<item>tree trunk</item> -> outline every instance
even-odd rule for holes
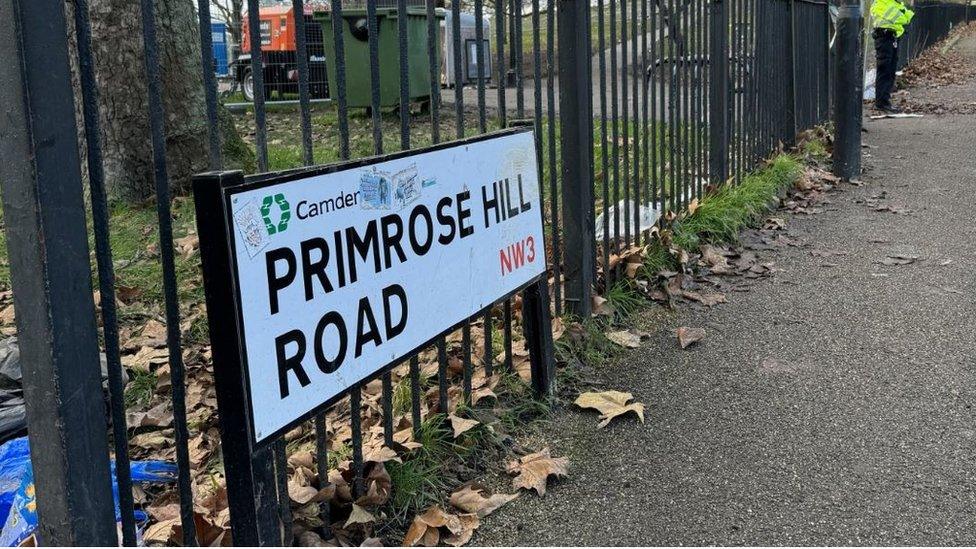
[[[111,197],[140,202],[153,196],[154,188],[148,114],[147,81],[145,68],[140,5],[134,0],[91,0],[92,44],[101,99],[100,106],[102,120],[104,159],[107,187]],[[171,189],[175,193],[183,193],[188,190],[191,175],[208,169],[208,131],[196,7],[193,0],[155,0],[157,43],[160,62],[167,158]]]

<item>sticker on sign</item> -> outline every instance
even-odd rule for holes
[[[398,362],[433,338],[538,278],[546,270],[538,174],[533,133],[522,131],[278,183],[273,180],[226,190],[232,237],[232,270],[235,275],[241,342],[254,442],[265,440],[391,364]]]

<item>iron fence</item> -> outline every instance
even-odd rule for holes
[[[956,26],[971,20],[974,8],[968,3],[950,3],[927,1],[922,1],[911,7],[916,12],[913,20],[907,27],[903,36],[899,39],[898,68],[902,68],[921,53],[925,49],[941,40]]]
[[[254,146],[260,173],[270,169],[266,105],[272,92],[298,96],[293,119],[300,129],[301,165],[312,165],[320,148],[335,149],[340,160],[354,158],[353,140],[369,140],[368,154],[381,154],[480,134],[519,123],[534,125],[546,220],[553,314],[590,315],[592,296],[620,280],[618,256],[649,242],[652,229],[706,195],[709,186],[739,180],[783,144],[790,144],[799,130],[826,122],[830,106],[828,80],[830,18],[827,3],[814,0],[684,0],[508,1],[506,6],[473,0],[474,40],[462,41],[462,2],[438,9],[433,0],[422,3],[424,58],[408,55],[413,37],[407,16],[396,18],[396,97],[391,103],[378,86],[389,66],[381,66],[378,2],[365,2],[366,66],[348,66],[343,13],[351,7],[339,0],[330,3],[332,29],[314,28],[303,0],[289,3],[296,31],[294,69],[288,60],[287,89],[275,88],[263,55],[252,55],[247,66],[253,85]],[[128,463],[129,450],[110,221],[101,156],[97,81],[91,56],[88,0],[74,1],[92,226],[101,303],[103,348],[108,360],[113,450],[124,545],[135,545],[137,528]],[[167,345],[171,376],[182,543],[196,544],[186,402],[187,375],[183,363],[165,128],[153,2],[141,0],[142,16]],[[461,328],[459,338],[441,338],[427,356],[435,356],[439,414],[449,411],[449,382],[460,381],[462,398],[470,402],[472,376],[478,368],[487,376],[514,368],[517,334],[516,304],[511,298],[495,304]],[[0,15],[18,14],[19,27],[0,34],[0,41],[18,44],[27,70],[49,70],[44,55],[68,56],[65,22],[41,19],[62,4],[54,0],[0,0]],[[256,516],[280,536],[260,543],[292,544],[286,448],[284,438],[274,445],[261,473],[272,485],[258,503]],[[403,383],[411,387],[408,420],[415,433],[422,423],[420,355],[408,359],[402,370],[382,376],[379,399],[382,421],[376,436],[389,447],[394,441],[393,388]],[[211,170],[222,168],[218,91],[214,75],[208,2],[201,2],[199,13]],[[968,16],[961,6],[921,5],[902,52],[909,59]],[[363,491],[364,441],[374,435],[364,431],[362,386],[352,389],[347,404],[354,496]],[[336,141],[317,140],[311,101],[320,94],[317,84],[333,84]],[[77,139],[73,119],[60,113],[57,124],[40,105],[28,115],[53,125],[59,144]],[[62,62],[56,80],[26,82],[24,88],[43,86],[63,100],[72,96],[71,78]],[[24,203],[14,189],[31,177],[3,172],[5,212],[16,212]],[[329,464],[329,430],[324,413],[313,421],[318,464]],[[247,0],[250,44],[264,44],[258,0]],[[37,265],[13,261],[14,291],[24,296]],[[418,111],[411,81],[413,63],[426,63],[424,107]],[[59,183],[81,197],[80,163],[70,156],[73,171]],[[312,59],[331,48],[334,82],[329,83]],[[450,57],[455,75],[467,74],[474,83],[455,85],[442,77],[442,61]],[[19,330],[33,330],[26,307],[43,306],[18,300]],[[63,161],[42,155],[32,159],[40,174]],[[368,82],[369,97],[351,96],[352,80]],[[78,310],[93,309],[90,293],[70,298]],[[368,124],[351,124],[358,106],[366,106]],[[386,4],[405,14],[415,1],[392,0]],[[445,43],[440,22],[449,15],[452,40]],[[68,540],[69,533],[50,532],[44,543]],[[395,117],[398,136],[392,139],[383,121]],[[73,340],[99,341],[94,327]],[[448,373],[452,357],[462,362],[460,376]],[[49,41],[22,38],[40,32],[53,36]],[[39,488],[41,516],[51,508]],[[320,34],[335,37],[327,48],[317,41]],[[429,134],[419,136],[413,129],[429,122]],[[481,357],[473,354],[472,339],[480,338]],[[330,524],[328,503],[321,508],[323,523]],[[80,216],[81,200],[66,203]],[[502,353],[496,357],[494,340],[500,336]],[[89,269],[87,256],[71,259]],[[26,246],[12,234],[11,246]],[[8,215],[8,232],[13,222],[26,222]]]

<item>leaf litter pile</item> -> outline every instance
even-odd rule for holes
[[[976,23],[971,23],[967,25],[960,25],[951,31],[948,36],[939,43],[924,50],[904,68],[899,83],[908,86],[915,86],[938,87],[963,83],[976,75],[976,67],[964,55],[952,50],[952,46],[965,36],[976,32]]]
[[[937,91],[942,88],[959,86],[976,79],[976,65],[967,55],[956,50],[956,46],[963,40],[972,40],[976,33],[976,22],[956,26],[940,43],[927,48],[906,66],[898,83],[907,89],[896,92],[902,107],[913,113],[922,113],[938,115],[947,114],[976,114],[976,100],[966,88],[955,88],[959,92],[936,95]]]

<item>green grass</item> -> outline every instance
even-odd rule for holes
[[[132,205],[115,201],[111,206],[110,223],[110,238],[116,277],[117,287],[130,289],[131,301],[158,305],[163,299],[162,273],[158,253],[159,240],[158,221],[155,206],[151,204]],[[175,263],[180,302],[186,304],[203,302],[204,297],[198,255],[188,258],[177,252]],[[195,229],[195,213],[192,200],[186,197],[173,200],[172,209],[174,239],[180,239]],[[93,236],[89,248],[94,250]]]
[[[386,466],[392,481],[393,490],[390,504],[392,513],[406,517],[412,511],[420,511],[440,501],[450,487],[448,476],[441,474],[445,463],[459,458],[468,453],[468,449],[452,440],[450,434],[449,427],[443,414],[435,414],[428,417],[421,423],[417,440],[423,446],[408,454],[402,463],[388,462]]]
[[[802,151],[804,155],[813,158],[826,158],[828,154],[826,147],[823,141],[816,139],[805,140],[802,147]]]
[[[589,318],[578,322],[580,333],[568,333],[555,342],[555,351],[558,362],[571,364],[577,362],[589,366],[602,366],[621,353],[621,348],[606,337],[607,321],[596,318]]]
[[[771,209],[777,196],[796,181],[803,169],[798,160],[788,155],[780,155],[762,170],[747,176],[738,184],[723,186],[713,194],[704,197],[695,213],[675,223],[673,241],[676,246],[688,250],[696,250],[700,244],[707,242],[736,242],[740,231],[760,221],[762,216]]]
[[[134,406],[143,406],[149,403],[155,391],[158,380],[156,374],[147,371],[139,370],[130,370],[130,379],[124,391],[124,397],[126,408]]]
[[[548,402],[534,398],[531,388],[523,382],[517,374],[510,372],[500,372],[500,379],[495,391],[498,397],[498,405],[494,408],[498,413],[499,424],[505,433],[514,433],[523,431],[550,415],[551,408]]]
[[[644,275],[652,280],[657,276],[659,272],[666,270],[674,270],[678,268],[678,263],[676,259],[662,243],[659,239],[655,239],[648,247],[643,260],[642,270]]]
[[[612,285],[603,297],[606,299],[613,308],[617,319],[622,320],[628,318],[642,306],[646,301],[636,288],[633,282],[628,279],[623,279]]]

